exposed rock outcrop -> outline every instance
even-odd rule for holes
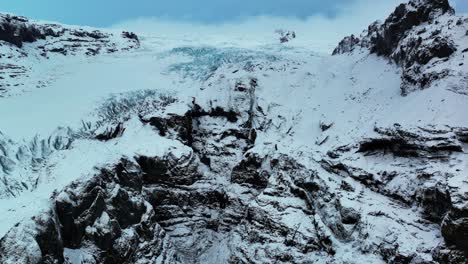
[[[5,41],[14,45],[20,48],[23,46],[23,43],[31,43],[36,41],[40,39],[46,39],[46,37],[59,37],[64,33],[51,26],[46,26],[48,25],[40,26],[29,23],[28,19],[24,17],[15,16],[7,15],[0,15],[0,40]]]
[[[343,39],[333,53],[334,55],[352,52],[359,49],[364,48],[377,55],[386,57],[403,67],[401,94],[406,95],[413,91],[427,88],[450,75],[457,75],[459,72],[452,72],[453,68],[447,61],[461,48],[465,48],[465,42],[461,37],[466,21],[454,15],[454,11],[447,0],[412,0],[405,4],[399,5],[391,15],[383,22],[376,22],[372,24],[364,31],[360,37],[350,36]],[[463,69],[457,70],[467,74]]]
[[[54,39],[57,46],[44,47],[50,59],[77,54],[98,55],[115,42],[120,51],[142,41],[148,49],[132,54],[105,56],[97,67],[107,68],[116,59],[126,64],[135,54],[144,65],[151,82],[139,80],[134,83],[177,87],[154,87],[144,90],[111,95],[78,130],[60,129],[50,137],[19,144],[0,134],[0,188],[9,199],[23,193],[3,210],[9,228],[0,228],[0,263],[65,263],[69,264],[122,263],[216,263],[405,263],[410,264],[467,263],[467,219],[468,183],[466,179],[468,130],[462,116],[451,108],[438,108],[439,99],[463,106],[464,98],[446,91],[428,90],[404,99],[394,95],[399,71],[385,61],[363,54],[348,57],[297,56],[308,53],[290,46],[271,53],[227,48],[185,46],[162,52],[158,36],[156,52],[150,52],[152,39],[125,32],[116,36],[106,32],[65,28],[59,37],[46,36],[18,46],[6,41],[1,42],[6,51],[31,57]],[[412,1],[408,4],[399,6],[386,22],[374,24],[362,37],[351,36],[342,41],[335,53],[354,53],[363,48],[398,63],[409,76],[417,78],[407,92],[419,85],[433,86],[438,80],[454,77],[453,58],[462,61],[460,39],[444,34],[460,27],[464,22],[441,23],[454,17],[447,1]],[[418,101],[424,108],[408,118],[402,110],[411,109]],[[414,32],[430,25],[430,29],[412,44]],[[435,69],[446,66],[451,63],[450,70],[434,73]],[[37,205],[43,211],[25,212]],[[83,46],[63,44],[78,40]],[[433,26],[442,30],[433,34]],[[154,56],[164,62],[154,63]],[[338,61],[344,65],[326,64]]]
[[[448,128],[442,129],[428,128],[404,129],[397,124],[392,128],[376,128],[375,132],[380,136],[364,140],[355,147],[356,152],[351,154],[353,147],[340,147],[330,153],[331,160],[323,161],[323,167],[334,173],[340,173],[356,179],[376,191],[408,205],[415,205],[420,207],[424,218],[440,225],[442,234],[449,248],[437,248],[437,257],[441,263],[449,263],[453,261],[462,263],[466,260],[462,257],[467,246],[462,238],[467,235],[465,202],[466,192],[466,186],[450,183],[462,180],[465,176],[460,168],[463,164],[459,158],[464,155],[464,133],[462,128]],[[374,168],[373,163],[389,159],[393,161],[387,168]],[[360,160],[367,162],[365,163],[357,162]],[[412,164],[408,168],[405,164]]]
[[[33,219],[14,229],[5,236],[0,243],[0,262],[5,263],[23,260],[29,263],[62,263],[66,260],[71,261],[77,257],[89,262],[84,263],[135,263],[139,261],[170,263],[177,263],[177,259],[168,248],[169,244],[167,234],[157,222],[154,209],[144,198],[144,174],[138,165],[127,160],[123,160],[110,170],[103,169],[100,174],[86,182],[76,182],[53,197],[54,208],[42,214],[39,218]],[[32,228],[25,236],[18,237],[21,228]],[[29,251],[35,244],[39,247],[40,251]]]
[[[465,208],[460,209],[458,208],[452,208],[448,214],[447,213],[442,223],[442,233],[448,245],[452,245],[454,246],[465,254],[468,254],[468,242],[465,240],[468,235],[468,210]]]
[[[405,208],[395,204],[384,211],[367,211],[375,201],[375,195],[345,181],[339,174],[344,170],[353,178],[383,194],[396,198],[398,194],[379,189],[385,182],[371,177],[365,180],[344,162],[329,171],[316,171],[309,169],[290,156],[272,153],[267,155],[253,152],[248,146],[248,134],[243,134],[245,121],[256,114],[242,111],[205,111],[203,107],[195,104],[184,116],[173,115],[139,119],[154,127],[155,133],[179,141],[192,148],[192,154],[178,158],[170,154],[160,157],[137,156],[133,159],[124,158],[116,165],[104,168],[92,178],[75,182],[52,197],[53,207],[36,218],[23,222],[9,232],[0,242],[1,261],[8,263],[18,259],[35,263],[59,263],[78,256],[86,263],[139,263],[143,261],[161,263],[266,263],[273,260],[279,263],[296,263],[325,259],[331,262],[344,261],[340,245],[348,245],[363,259],[370,262],[380,258],[389,263],[409,263],[432,257],[433,242],[421,245],[413,251],[407,251],[413,246],[405,236],[397,237],[405,230],[411,230],[411,236],[423,237],[432,226],[408,219],[404,223],[394,215]],[[374,139],[365,140],[358,146],[340,149],[343,158],[351,151],[355,155],[379,152],[393,153],[397,157],[417,159],[446,159],[461,149],[459,143],[450,131],[427,132],[423,135],[410,133],[397,126],[393,129],[376,129],[386,140],[384,144]],[[418,203],[429,220],[439,223],[444,216],[443,232],[448,244],[457,247],[436,249],[433,259],[460,259],[460,234],[464,227],[462,218],[447,212],[453,204],[442,186],[419,188]],[[369,221],[383,221],[393,229],[385,238],[373,233]],[[231,129],[230,135],[240,142],[235,144],[222,135]],[[219,124],[238,125],[236,134],[232,127],[220,129]],[[204,159],[215,160],[214,164],[207,163]]]

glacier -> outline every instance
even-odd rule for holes
[[[233,39],[211,45],[209,41],[164,39],[157,35],[45,23],[10,15],[0,15],[0,248],[1,263],[406,263],[467,263],[468,213],[468,92],[468,17],[455,14],[447,0],[413,0],[401,5],[384,21],[374,23],[359,36],[345,37],[332,54],[321,53],[303,42],[239,44]]]

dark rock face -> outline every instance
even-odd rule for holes
[[[468,237],[468,210],[462,209],[453,208],[444,218],[442,224],[442,234],[444,238],[448,245],[453,245],[458,249],[462,251],[468,256],[468,242],[465,237]]]
[[[428,88],[432,84],[450,75],[448,68],[436,71],[432,67],[434,63],[440,64],[449,59],[457,50],[457,44],[454,43],[452,33],[462,27],[464,23],[460,20],[455,24],[454,19],[445,20],[441,17],[449,17],[454,15],[454,11],[450,6],[448,0],[412,0],[407,4],[401,4],[383,23],[377,22],[370,25],[360,38],[350,36],[343,39],[333,53],[334,55],[352,52],[358,48],[368,49],[371,53],[389,58],[403,68],[401,94],[405,95],[416,90]],[[448,30],[443,27],[450,23]]]
[[[468,262],[466,255],[466,253],[462,251],[454,249],[453,247],[441,247],[434,251],[433,258],[437,263],[446,264],[450,264],[454,263],[461,264],[467,264]]]
[[[412,0],[407,4],[400,4],[389,17],[381,24],[376,22],[369,26],[365,39],[360,40],[354,36],[346,37],[333,52],[334,55],[348,52],[352,50],[355,46],[360,45],[369,48],[371,52],[383,56],[389,57],[395,52],[399,45],[401,40],[405,37],[407,32],[413,28],[427,22],[431,21],[441,14],[450,13],[454,14],[454,10],[450,6],[448,0]]]
[[[225,236],[232,232],[246,242],[247,246],[230,242],[236,249],[231,252],[229,262],[239,261],[243,263],[251,260],[251,250],[258,246],[257,242],[274,238],[276,242],[284,241],[285,245],[293,250],[294,254],[284,252],[268,253],[269,258],[281,259],[285,263],[300,260],[300,252],[328,251],[333,252],[330,239],[325,235],[320,235],[317,241],[303,240],[302,234],[269,218],[268,212],[258,207],[248,206],[243,197],[235,198],[225,191],[190,187],[197,182],[196,164],[185,160],[176,162],[169,157],[164,161],[146,157],[137,157],[135,162],[124,159],[111,169],[102,169],[100,173],[89,180],[76,182],[54,196],[54,209],[43,214],[41,219],[33,219],[32,227],[41,227],[22,239],[33,239],[41,250],[39,255],[25,252],[26,241],[18,241],[15,237],[18,230],[13,229],[0,243],[0,261],[5,262],[20,257],[26,259],[30,263],[62,263],[70,257],[67,252],[73,250],[91,252],[95,263],[139,263],[144,260],[152,263],[157,260],[163,263],[189,263],[197,250],[202,250],[205,245],[199,245],[194,248],[185,246],[186,241],[199,237],[205,238],[214,232]],[[295,181],[303,187],[293,187],[303,191],[302,199],[306,199],[313,208],[316,202],[307,198],[311,195],[315,198],[317,190],[309,172],[303,172],[304,167],[285,157],[275,162],[273,173],[277,175],[291,173]],[[194,178],[191,185],[178,185],[176,176],[164,178],[171,166],[179,166],[177,175]],[[356,224],[359,219],[357,212],[347,209],[342,209],[343,221],[348,224]],[[146,181],[145,176],[147,172],[167,180],[156,183]],[[168,232],[172,233],[183,227],[193,230],[191,233],[168,236]],[[245,233],[243,228],[237,230],[237,226],[245,226],[249,230]],[[261,247],[255,250],[268,250]],[[275,235],[270,238],[268,234]]]
[[[427,44],[415,44],[415,46],[406,51],[402,49],[399,54],[395,54],[395,58],[399,58],[404,66],[404,71],[402,79],[403,82],[402,87],[402,94],[405,95],[414,90],[414,87],[418,87],[422,89],[426,88],[435,81],[440,80],[446,77],[450,74],[450,70],[446,69],[439,71],[423,72],[422,67],[433,60],[450,58],[449,57],[457,51],[454,43],[449,39],[440,37],[436,37],[433,41]],[[415,43],[422,42],[419,41]]]
[[[393,128],[374,128],[379,136],[361,141],[356,147],[356,152],[352,154],[348,163],[346,156],[354,149],[347,146],[339,147],[329,155],[332,160],[324,160],[322,166],[329,171],[354,178],[375,191],[408,205],[415,205],[421,208],[421,212],[424,218],[439,225],[445,241],[449,247],[436,249],[433,257],[441,263],[466,263],[466,250],[468,246],[463,238],[467,236],[467,213],[463,206],[464,187],[448,186],[449,179],[456,176],[460,171],[449,169],[451,165],[444,167],[440,164],[456,163],[459,156],[464,154],[464,128],[456,128],[437,129],[433,128],[419,128],[412,130],[403,129],[400,125],[396,124]],[[381,158],[391,156],[395,164],[392,169],[376,170],[360,165],[356,165],[356,155],[363,155],[362,159],[370,163]],[[392,253],[391,262],[400,259],[396,263],[412,263],[412,258],[400,257]],[[420,169],[404,169],[398,165],[407,162]],[[410,182],[404,182],[402,175],[412,175]],[[393,252],[391,248],[387,248],[385,252]],[[402,187],[407,188],[406,192],[401,191]]]
[[[154,158],[150,158],[142,156],[137,158],[137,162],[141,168],[143,173],[143,184],[156,184],[179,185],[191,185],[201,178],[201,175],[197,172],[196,167],[191,167],[191,173],[182,172],[181,170],[186,170],[186,167],[181,167],[177,164],[183,161],[181,161],[170,155],[164,159]],[[199,161],[193,156],[186,161],[193,164]]]
[[[5,15],[0,16],[0,40],[5,41],[14,45],[21,48],[25,42],[34,42],[39,39],[44,39],[49,36],[56,37],[60,36],[62,32],[55,31],[53,27],[46,27],[48,26],[41,27],[29,24],[27,18],[15,16]]]
[[[368,137],[319,153],[285,153],[272,142],[265,141],[265,136],[278,129],[281,137],[296,132],[287,122],[274,122],[288,118],[276,115],[271,119],[270,106],[258,106],[256,91],[260,81],[250,76],[221,88],[230,100],[193,100],[188,112],[176,114],[159,111],[139,116],[147,132],[157,140],[174,143],[166,154],[159,156],[138,155],[122,158],[117,164],[101,167],[93,177],[76,181],[53,195],[51,209],[37,217],[20,223],[0,241],[0,263],[67,263],[77,255],[84,263],[322,263],[466,263],[465,251],[466,215],[461,208],[463,189],[449,184],[449,179],[457,177],[458,157],[463,154],[468,133],[466,128],[409,128],[398,125],[376,129]],[[117,142],[130,126],[113,123],[107,129],[91,132],[96,140]],[[431,53],[420,53],[417,65],[437,53],[444,55],[446,46],[442,38]],[[329,121],[320,123],[314,128],[328,134],[340,127]],[[107,36],[96,32],[74,32],[76,37],[104,40]],[[361,40],[353,36],[344,42],[349,43],[343,50],[352,51]],[[8,169],[8,160],[0,160],[0,167]],[[66,48],[59,48],[53,52],[69,54]],[[123,33],[124,38],[138,40],[130,33]],[[441,228],[445,241],[438,235]],[[57,141],[52,144],[64,145]]]
[[[345,207],[341,208],[340,213],[342,220],[343,224],[356,224],[358,223],[360,219],[360,215],[357,211],[352,208],[348,208]]]
[[[145,200],[143,191],[144,173],[136,163],[127,160],[123,160],[112,169],[103,169],[100,174],[85,182],[78,182],[74,183],[54,197],[55,209],[32,221],[42,228],[30,234],[31,238],[35,240],[41,250],[41,256],[32,261],[33,256],[18,252],[16,256],[9,245],[14,242],[9,240],[16,235],[14,230],[2,240],[0,248],[1,252],[9,252],[9,255],[0,254],[0,261],[4,263],[13,258],[24,256],[31,260],[26,263],[63,263],[67,257],[67,250],[77,249],[94,252],[93,256],[96,263],[134,263],[144,259],[151,262],[161,257],[168,263],[175,263],[176,259],[165,248],[167,242],[166,233],[156,222],[156,216],[153,207]],[[18,250],[29,245],[17,244]]]
[[[159,135],[165,137],[171,135],[169,134],[174,134],[176,138],[188,145],[190,145],[193,143],[192,132],[193,128],[192,127],[192,118],[190,112],[184,116],[172,115],[166,118],[156,117],[152,117],[147,120],[141,118],[141,122],[147,123],[159,130]]]
[[[57,220],[54,216],[52,211],[48,211],[47,213],[33,218],[29,221],[31,222],[29,226],[16,225],[9,233],[0,240],[0,261],[3,263],[64,263],[63,251],[64,249],[62,241],[60,237],[60,231],[58,225]],[[26,234],[18,233],[22,231],[26,231]]]
[[[432,20],[442,14],[455,12],[450,6],[448,0],[413,0],[406,4],[400,4],[395,10],[385,21],[380,27],[370,27],[368,32],[369,36],[373,36],[370,40],[370,51],[379,55],[389,56],[394,52],[405,35],[412,28],[421,24]]]
[[[347,36],[342,40],[340,41],[338,45],[334,50],[332,54],[335,55],[352,52],[355,48],[360,42],[360,39],[353,35],[349,36]]]
[[[231,176],[231,182],[242,184],[243,183],[251,184],[256,188],[266,188],[268,183],[268,176],[266,172],[261,170],[262,163],[262,159],[261,159],[255,155],[248,155],[248,157],[240,162],[235,168],[234,166]]]
[[[139,39],[137,35],[135,33],[131,32],[124,31],[123,33],[122,31],[122,36],[126,38],[134,40],[138,43],[139,43]]]
[[[16,261],[22,263],[62,263],[78,253],[88,263],[268,263],[303,263],[326,260],[333,264],[341,262],[340,245],[349,245],[361,257],[369,256],[390,263],[422,263],[434,249],[433,259],[447,262],[464,260],[462,248],[466,245],[460,240],[465,228],[464,215],[456,213],[456,196],[444,185],[428,185],[433,178],[444,176],[430,170],[422,171],[375,172],[357,166],[357,156],[371,158],[387,157],[411,159],[403,164],[428,166],[427,160],[437,161],[446,160],[461,152],[466,128],[456,128],[444,130],[428,129],[409,131],[397,125],[391,128],[377,128],[375,137],[364,139],[354,146],[343,146],[331,151],[334,155],[313,170],[288,155],[271,152],[262,155],[251,149],[255,141],[252,130],[262,132],[263,126],[254,128],[253,124],[264,123],[252,106],[250,86],[243,91],[234,91],[243,95],[237,108],[211,106],[204,108],[196,103],[183,115],[140,117],[141,121],[154,127],[154,132],[183,144],[191,151],[179,157],[169,154],[159,157],[137,156],[131,159],[125,158],[113,166],[102,168],[94,177],[75,182],[53,196],[51,210],[12,229],[0,242],[0,262]],[[403,209],[413,203],[421,208],[427,219],[438,225],[443,218],[443,234],[449,248],[436,249],[421,244],[422,249],[409,250],[406,238],[399,240],[399,236],[412,235],[432,227],[428,224],[394,217]],[[415,175],[411,180],[422,184],[409,189],[411,193],[399,193],[399,185],[394,189],[390,188],[393,179],[404,173]],[[374,236],[375,227],[369,224],[377,219],[391,225],[385,237]],[[374,204],[381,198],[375,194],[369,195],[370,190],[393,199],[394,203],[384,210]],[[364,211],[362,206],[380,209]],[[38,245],[32,251],[27,245]],[[351,164],[347,162],[346,157],[351,157]]]
[[[92,31],[86,31],[82,29],[68,29],[56,24],[37,24],[28,20],[27,18],[23,17],[7,15],[0,15],[0,40],[7,42],[19,48],[22,48],[24,43],[32,43],[38,40],[46,40],[48,37],[53,38],[65,37],[62,41],[71,43],[60,48],[55,47],[47,49],[47,46],[42,47],[44,52],[61,53],[65,55],[71,50],[77,50],[78,47],[85,45],[83,42],[101,42],[102,46],[105,46],[104,42],[108,42],[109,40],[110,34],[96,30]],[[139,45],[139,40],[137,34],[130,32],[123,32],[122,36],[137,45]],[[97,54],[88,54],[92,56]],[[68,34],[69,36],[65,38]]]
[[[375,131],[384,137],[370,139],[362,141],[358,150],[358,152],[363,152],[382,151],[391,153],[397,156],[407,157],[445,158],[453,152],[463,152],[463,148],[458,140],[455,136],[443,137],[439,135],[445,132],[432,134],[427,132],[427,136],[421,135],[403,130],[398,124],[392,129],[388,129],[376,128]]]
[[[441,222],[443,218],[450,209],[452,205],[449,192],[442,186],[431,186],[433,187],[423,188],[417,196],[418,201],[420,206],[423,210],[424,213],[429,220],[435,222]]]
[[[431,44],[427,46],[422,49],[416,51],[414,55],[415,56],[414,60],[418,63],[423,65],[428,63],[434,58],[446,58],[453,54],[456,50],[453,42],[445,38],[440,37],[436,37]],[[411,61],[406,62],[411,64]]]
[[[107,130],[102,133],[97,135],[96,138],[98,140],[102,141],[106,141],[117,138],[122,136],[125,130],[124,126],[123,128],[123,123],[119,123],[115,128],[111,128],[105,129]]]

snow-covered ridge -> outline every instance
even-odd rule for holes
[[[46,86],[50,80],[44,76],[39,80],[36,76],[44,73],[38,65],[51,64],[43,61],[53,60],[57,63],[67,58],[61,58],[64,56],[94,56],[103,53],[111,53],[139,48],[139,39],[134,33],[128,32],[121,32],[120,34],[104,32],[96,29],[30,21],[27,18],[16,16],[0,14],[0,57],[2,61],[0,64],[0,97],[10,96],[34,89]],[[32,79],[36,82],[31,83],[28,79]],[[61,64],[51,66],[57,67]]]
[[[210,46],[147,36],[139,38],[141,48],[86,58],[86,67],[76,66],[81,60],[62,62],[56,82],[14,98],[0,98],[0,109],[12,115],[23,110],[18,104],[45,97],[54,107],[35,106],[43,115],[24,116],[24,129],[5,127],[12,134],[27,135],[21,144],[5,132],[0,155],[15,162],[1,175],[4,187],[16,186],[0,200],[0,263],[327,263],[466,263],[466,217],[468,210],[467,154],[468,122],[465,115],[468,97],[449,88],[453,83],[460,84],[465,77],[454,75],[438,80],[438,84],[401,96],[401,75],[406,71],[403,64],[389,63],[387,58],[359,49],[361,40],[353,39],[354,50],[332,56],[316,53],[310,49],[277,44],[249,48]],[[421,7],[427,1],[411,1],[402,11],[424,10],[421,19],[456,19],[442,0],[432,6]],[[25,129],[47,131],[31,144]],[[433,71],[442,63],[431,55],[425,67]],[[3,116],[4,124],[21,125],[16,119]],[[57,126],[69,127],[49,138],[50,131]],[[29,161],[41,156],[40,163],[20,162],[17,158],[23,156]],[[448,60],[464,59],[458,48]],[[396,16],[387,20],[398,25],[406,16]],[[429,50],[423,45],[415,47],[415,54]],[[16,155],[24,144],[27,155]],[[400,60],[410,59],[414,55],[405,56],[399,52]],[[50,56],[49,61],[56,61],[64,55]],[[56,113],[66,109],[75,110],[63,115]]]
[[[377,55],[387,57],[403,68],[401,90],[403,96],[416,90],[424,89],[434,86],[438,86],[439,82],[443,82],[443,88],[458,93],[466,95],[468,93],[466,89],[468,72],[466,53],[468,49],[468,16],[454,16],[455,11],[450,7],[448,0],[413,0],[397,7],[393,13],[383,22],[378,21],[370,25],[368,29],[363,32],[360,37],[350,36],[343,39],[333,53],[340,54],[351,52],[363,48]]]

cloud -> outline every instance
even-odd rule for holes
[[[330,52],[343,37],[352,34],[358,34],[374,21],[380,19],[385,19],[402,0],[380,0],[378,4],[373,0],[357,0],[337,6],[337,14],[332,17],[321,15],[316,15],[302,19],[294,17],[257,16],[234,21],[216,24],[208,24],[189,22],[178,22],[165,19],[144,17],[121,22],[112,27],[129,30],[145,35],[151,35],[169,39],[192,39],[207,44],[217,44],[229,42],[238,45],[254,45],[272,43],[276,41],[275,30],[280,28],[296,31],[298,38],[294,41],[294,45],[306,45],[319,51]]]
[[[450,4],[454,7],[457,12],[458,13],[462,13],[467,14],[468,12],[468,1],[466,0],[450,0]]]

